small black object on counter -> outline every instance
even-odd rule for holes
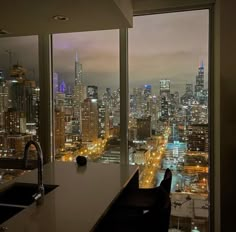
[[[85,166],[87,163],[87,158],[83,156],[80,156],[80,155],[76,157],[76,161],[79,166]]]

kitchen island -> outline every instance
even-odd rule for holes
[[[138,166],[124,166],[117,164],[105,164],[88,162],[87,166],[79,166],[75,163],[68,163],[56,161],[45,165],[43,173],[43,181],[45,185],[58,185],[55,189],[47,194],[42,205],[36,205],[35,202],[5,222],[1,225],[8,228],[7,232],[86,232],[93,231],[105,215],[124,189],[131,188],[138,188]],[[37,183],[37,170],[33,170],[17,178],[15,182],[32,183]]]

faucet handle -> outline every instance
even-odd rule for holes
[[[39,185],[38,191],[33,195],[32,196],[35,200],[37,204],[37,205],[41,205],[43,203],[44,197],[44,187],[42,184],[40,187]]]
[[[37,205],[42,205],[44,200],[44,196],[43,193],[39,192],[36,193],[32,196],[35,200]]]
[[[42,197],[42,195],[39,191],[38,193],[36,193],[33,195],[32,196],[36,201]]]

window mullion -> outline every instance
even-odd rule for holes
[[[128,129],[129,105],[129,101],[128,92],[129,88],[128,75],[128,28],[122,28],[124,29],[120,29],[120,142],[121,140],[120,147],[120,163],[123,164],[129,164],[128,142]]]

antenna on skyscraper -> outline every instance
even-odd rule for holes
[[[202,59],[200,66],[200,68],[204,68],[204,63]]]
[[[78,52],[76,50],[76,54],[75,61],[78,62]]]

